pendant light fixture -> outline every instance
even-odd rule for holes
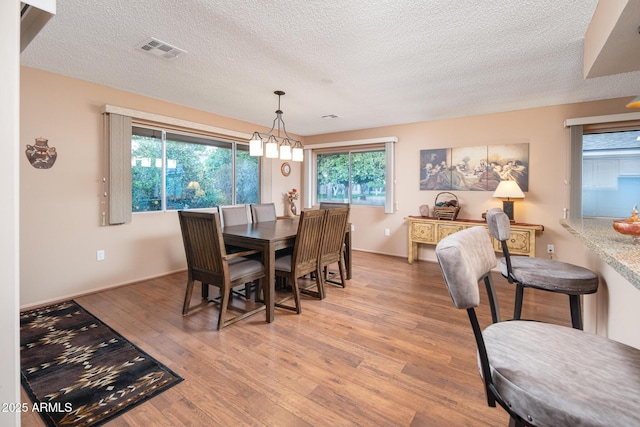
[[[635,98],[630,102],[626,105],[626,108],[640,108],[640,96],[639,96]]]
[[[283,160],[303,161],[303,146],[301,141],[293,139],[287,134],[284,122],[282,118],[283,112],[280,108],[280,97],[285,95],[285,91],[273,91],[278,97],[278,108],[276,111],[276,117],[273,122],[272,128],[266,133],[262,133],[255,131],[250,141],[250,156],[264,156],[270,158],[279,158]],[[281,128],[285,137],[281,137]]]

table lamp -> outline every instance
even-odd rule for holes
[[[525,194],[521,190],[516,181],[508,180],[504,180],[500,182],[493,195],[493,197],[498,198],[505,198],[508,200],[503,200],[503,210],[504,212],[512,223],[515,222],[514,217],[514,201],[509,199],[516,198],[524,198]]]

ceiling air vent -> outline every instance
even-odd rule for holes
[[[154,38],[150,38],[137,47],[141,50],[160,57],[167,59],[171,59],[176,57],[182,54],[186,53],[186,51]]]

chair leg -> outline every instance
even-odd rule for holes
[[[221,297],[219,309],[219,315],[217,327],[217,330],[221,330],[225,325],[225,317],[230,297],[230,287],[225,285],[221,291]]]
[[[522,421],[518,419],[513,416],[511,416],[509,422],[509,427],[526,427],[526,426]]]
[[[520,284],[516,284],[516,291],[514,311],[513,319],[518,320],[521,318],[522,307],[523,301],[524,286]]]
[[[193,279],[189,278],[187,282],[187,284],[183,306],[182,313],[183,316],[187,314],[188,312],[191,299],[194,285]],[[203,282],[202,286],[205,287],[205,285]]]
[[[338,263],[339,266],[340,278],[341,281],[340,286],[344,288],[346,287],[346,276],[345,263],[343,262],[343,258],[342,255]]]
[[[572,327],[576,329],[583,330],[583,325],[581,311],[580,295],[569,295],[570,303],[571,318],[572,322]]]
[[[292,289],[295,305],[295,310],[297,314],[300,314],[301,312],[300,293],[300,289],[298,283],[298,278],[294,277],[291,277]]]

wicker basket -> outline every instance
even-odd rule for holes
[[[457,196],[455,194],[448,192],[442,192],[438,193],[435,199],[434,214],[435,217],[440,220],[455,220],[460,210]],[[453,196],[453,199],[449,199],[446,201],[454,201],[456,206],[437,206],[438,203],[443,202],[443,200],[438,201],[441,195],[448,195]]]

